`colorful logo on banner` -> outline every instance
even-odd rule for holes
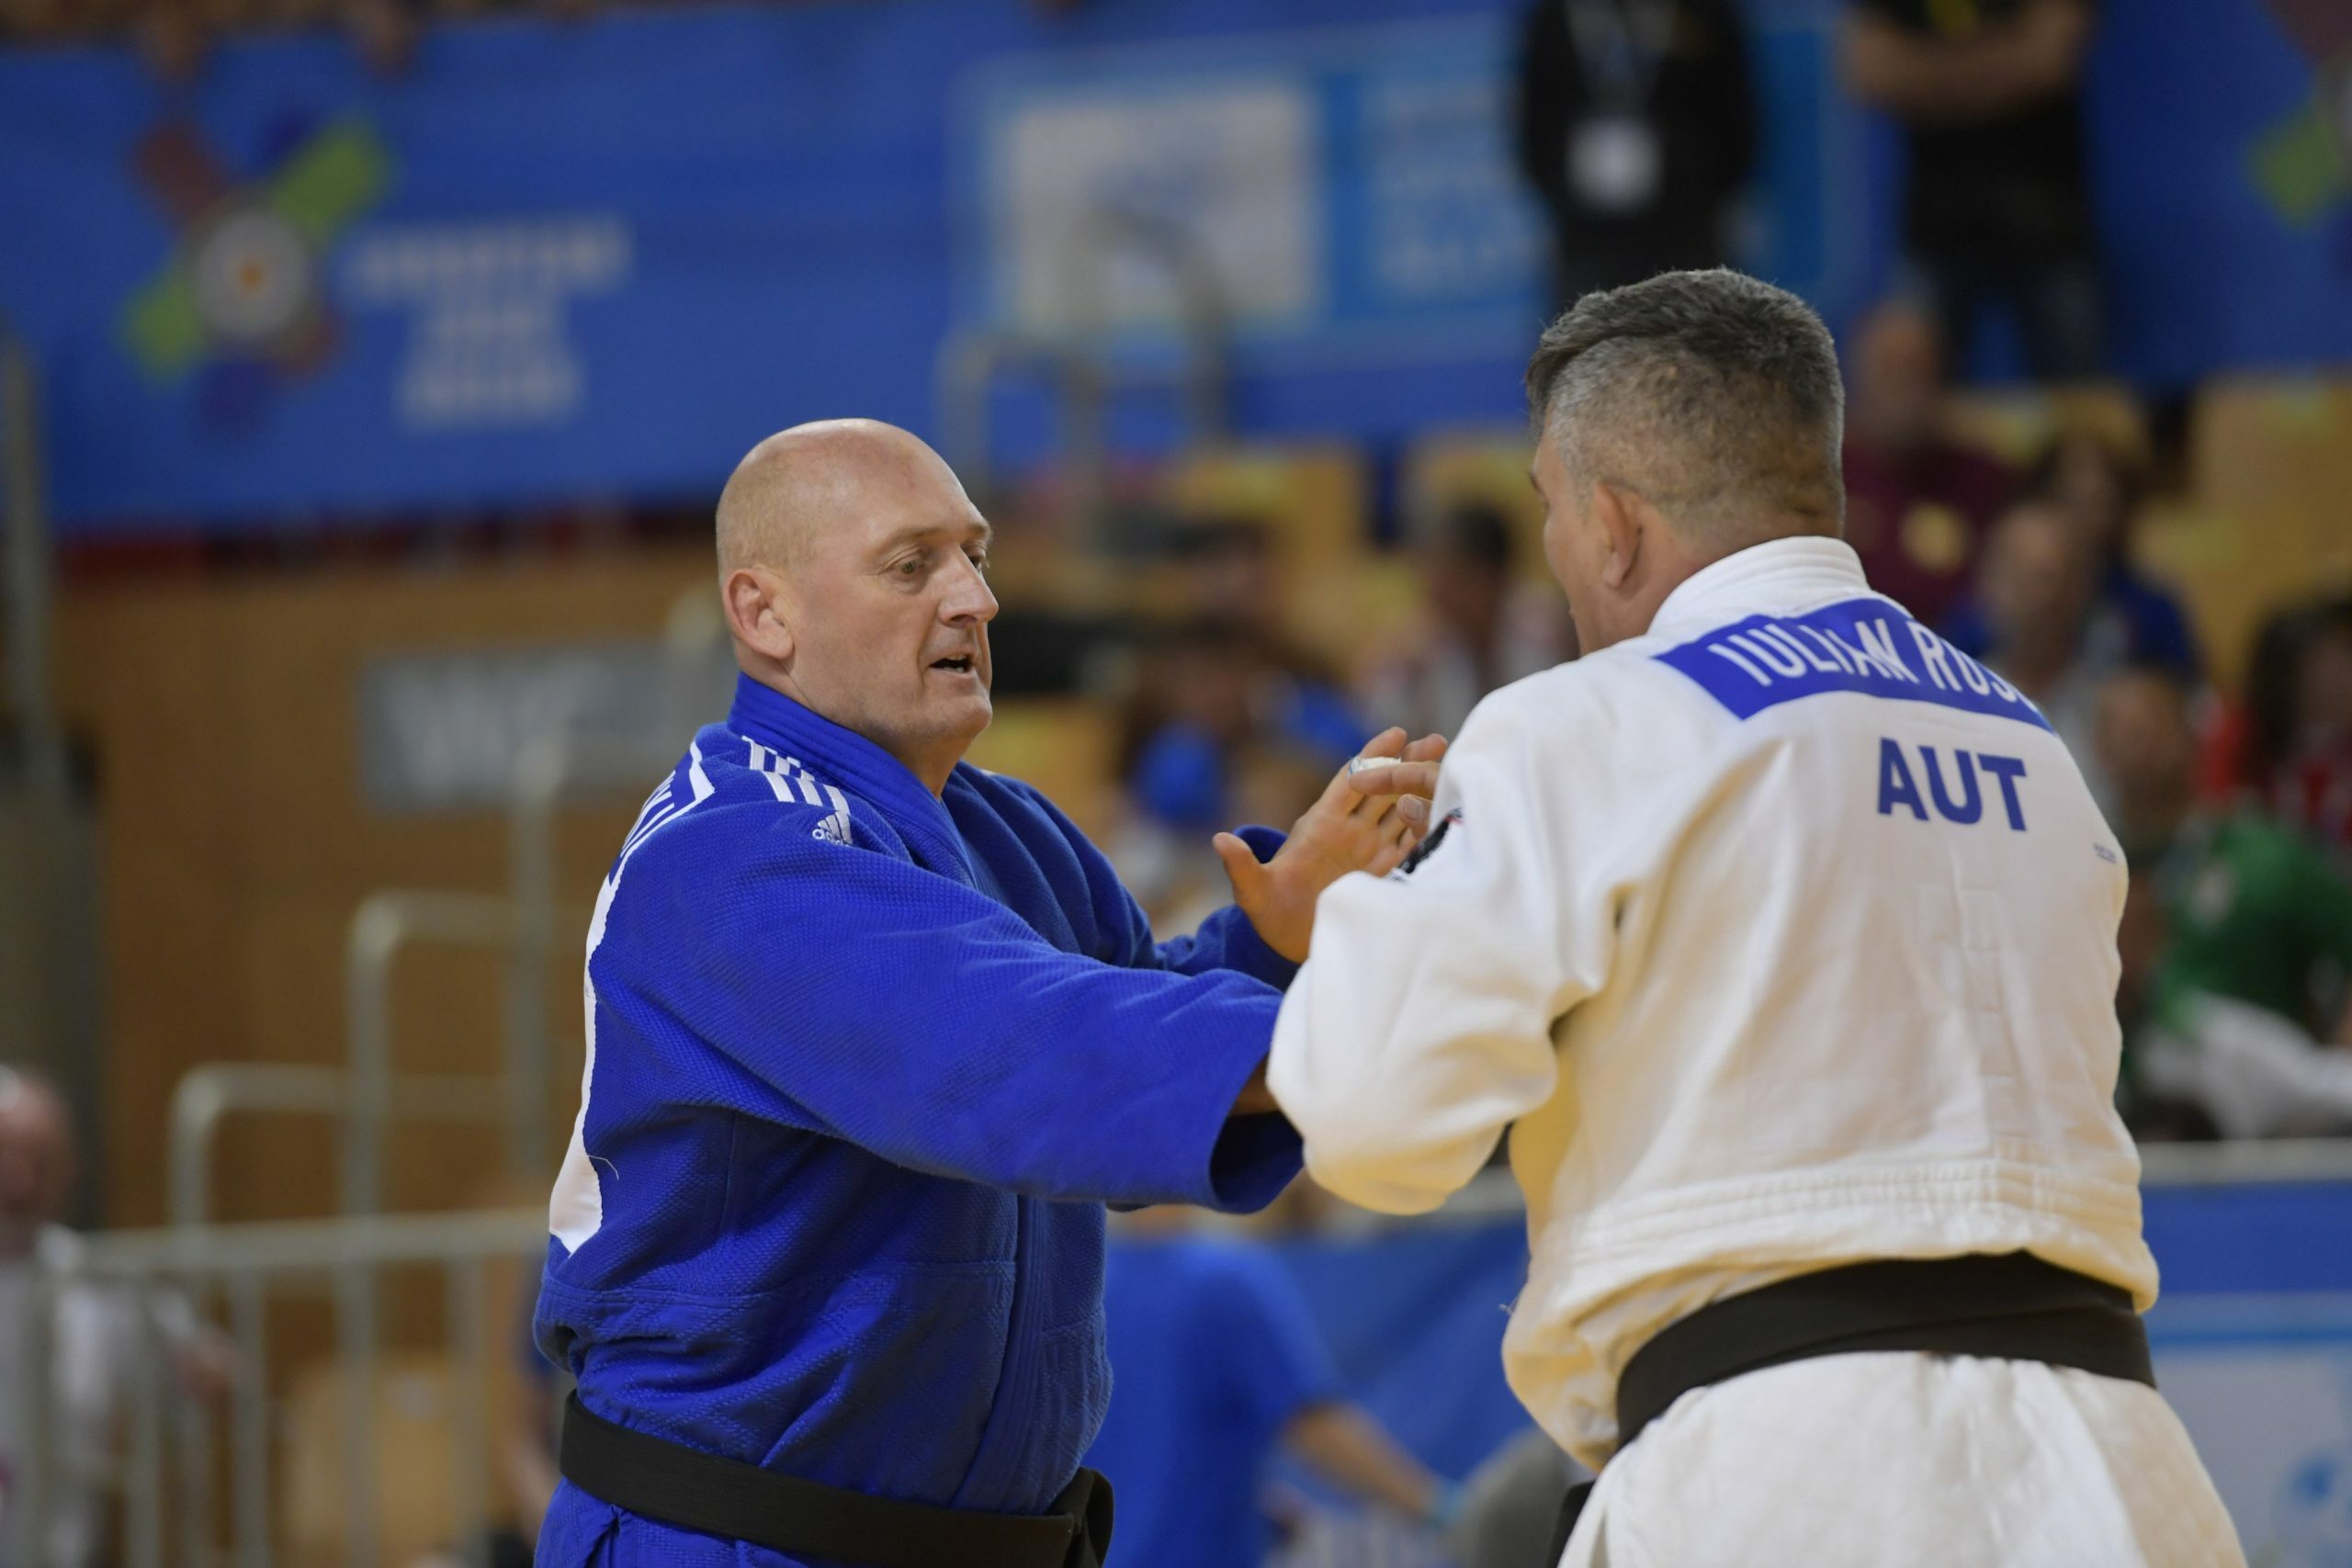
[[[197,129],[184,122],[166,123],[141,139],[134,161],[139,178],[179,230],[177,242],[162,269],[127,301],[118,321],[119,340],[147,377],[160,385],[201,376],[199,406],[219,422],[233,423],[251,412],[267,382],[312,375],[330,359],[336,333],[323,283],[324,257],[341,234],[384,198],[393,174],[392,159],[366,121],[345,118],[296,139],[268,172],[245,183],[232,181]]]
[[[2254,180],[2283,220],[2298,227],[2333,217],[2340,225],[2336,258],[2339,268],[2352,273],[2352,11],[2339,0],[2268,0],[2271,11],[2285,31],[2312,60],[2315,69],[2314,89],[2311,101],[2256,140],[2251,153]]]

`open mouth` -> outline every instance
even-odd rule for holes
[[[931,669],[943,670],[969,674],[975,671],[975,658],[969,654],[942,658],[932,662]]]

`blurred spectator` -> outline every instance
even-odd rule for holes
[[[2073,753],[2095,797],[2106,807],[2112,797],[2095,742],[2097,696],[2107,675],[2122,661],[2122,649],[2111,641],[2090,637],[2098,572],[2089,545],[2060,510],[2043,502],[2025,502],[2007,511],[1984,543],[1976,590],[1985,626],[1984,662],[2035,703]]]
[[[1318,660],[1291,645],[1286,625],[1284,583],[1268,525],[1253,519],[1212,516],[1179,525],[1170,542],[1170,553],[1182,569],[1185,604],[1195,613],[1229,618],[1252,633],[1267,658],[1295,676],[1315,682],[1327,678]]]
[[[1374,1419],[1347,1398],[1296,1287],[1273,1258],[1253,1243],[1195,1233],[1189,1211],[1164,1207],[1127,1216],[1108,1251],[1104,1303],[1114,1386],[1107,1418],[1085,1461],[1109,1476],[1116,1492],[1116,1560],[1148,1568],[1238,1568],[1264,1561],[1271,1542],[1260,1499],[1269,1464],[1279,1448],[1348,1495],[1436,1527],[1453,1508],[1453,1489],[1402,1450]]]
[[[2196,742],[2189,690],[2175,671],[2135,665],[2109,677],[2098,697],[2097,750],[2112,791],[2111,818],[2130,862],[2153,883],[2166,931],[2157,991],[2183,988],[2252,1004],[2295,1024],[2307,1034],[2352,1041],[2352,1016],[2345,1009],[2345,982],[2352,976],[2352,886],[2319,849],[2297,833],[2243,807],[2203,812],[2195,806]]]
[[[1523,25],[1517,105],[1520,164],[1553,221],[1558,299],[1565,306],[1584,292],[1638,281],[1662,271],[1715,266],[1726,258],[1727,209],[1752,170],[1758,129],[1743,28],[1731,0],[1534,0]]]
[[[135,16],[133,26],[137,46],[150,68],[167,82],[184,83],[194,78],[200,71],[209,42],[206,22],[194,0],[147,0]]]
[[[1496,508],[1474,502],[1446,514],[1418,555],[1427,607],[1420,622],[1367,671],[1358,687],[1359,707],[1385,724],[1402,724],[1411,735],[1441,733],[1453,738],[1478,699],[1500,686],[1551,667],[1574,655],[1574,635],[1558,593],[1516,579],[1510,527]]]
[[[2100,694],[2098,747],[2116,792],[2115,821],[2134,870],[2119,935],[2119,1012],[2126,1035],[2120,1097],[2127,1121],[2140,1137],[2320,1135],[2352,1131],[2352,1052],[2320,1043],[2321,1026],[2331,1025],[2338,1043],[2352,1038],[2352,1013],[2343,1006],[2344,979],[2352,970],[2352,889],[2306,840],[2242,807],[2209,814],[2192,806],[2195,749],[2187,684],[2170,669],[2141,665],[2112,677]]]
[[[1325,782],[1374,732],[1359,722],[1339,684],[1309,656],[1291,646],[1285,635],[1281,578],[1264,528],[1249,522],[1208,518],[1186,527],[1174,541],[1189,603],[1198,616],[1148,638],[1141,680],[1126,716],[1122,768],[1136,803],[1148,817],[1167,827],[1216,829],[1232,826],[1247,792],[1252,807],[1276,807],[1272,820],[1287,822],[1314,799]],[[1263,787],[1292,776],[1313,779],[1299,799],[1288,789]]]
[[[112,1560],[108,1547],[109,1498],[128,1412],[141,1381],[166,1375],[157,1358],[168,1362],[169,1375],[187,1395],[215,1403],[227,1393],[234,1360],[223,1337],[199,1325],[185,1298],[173,1292],[150,1293],[142,1325],[140,1303],[130,1292],[96,1280],[74,1280],[52,1297],[45,1367],[25,1363],[35,1269],[68,1269],[82,1250],[79,1237],[58,1223],[74,1181],[76,1160],[69,1116],[53,1087],[27,1069],[0,1067],[0,1499],[5,1499],[7,1479],[24,1472],[26,1434],[20,1428],[26,1379],[43,1374],[48,1382],[41,1456],[50,1479],[48,1538],[40,1568],[84,1568]]]
[[[1855,330],[1849,351],[1850,392],[1843,464],[1848,494],[1847,537],[1860,558],[1872,587],[1902,603],[1925,623],[1938,624],[1966,584],[1982,539],[2010,492],[2011,475],[1991,457],[1951,438],[1943,352],[1934,322],[1915,306],[1891,300],[1868,312]]]
[[[1846,71],[1857,96],[1892,114],[1906,129],[1910,165],[1905,227],[1908,265],[1934,299],[1947,343],[1964,359],[1981,305],[1998,301],[2015,312],[2032,372],[2044,379],[2088,378],[2103,367],[2103,305],[2081,127],[2079,80],[2095,21],[2090,0],[1851,0],[1846,39]]]
[[[2243,705],[2227,716],[2216,739],[2208,778],[2209,793],[2244,798],[2278,820],[2293,826],[2341,854],[2352,851],[2352,598],[2291,608],[2271,617],[2256,638]]]
[[[2118,1005],[2126,1040],[2118,1099],[2127,1125],[2140,1141],[2345,1135],[2352,1133],[2352,1051],[2320,1043],[2289,1020],[2253,1005],[2168,982],[2153,955],[2161,953],[2169,929],[2158,897],[2136,877],[2120,946],[2124,954]]]
[[[2071,523],[2092,552],[2098,574],[2089,637],[2103,647],[2118,647],[2131,662],[2159,664],[2194,682],[2202,674],[2201,658],[2187,612],[2170,589],[2140,570],[2132,560],[2132,543],[2144,491],[2144,468],[2134,456],[2112,441],[2085,429],[2062,434],[2044,450],[2026,474],[2019,491],[2023,498],[2052,507]],[[1973,601],[1963,601],[1946,622],[1945,635],[1964,650],[1982,658],[1988,641],[1982,611]]]
[[[420,6],[413,0],[344,0],[345,24],[363,59],[378,74],[393,75],[405,69],[413,58],[424,23]]]
[[[2118,938],[2120,966],[2117,1010],[2125,1040],[2117,1098],[2127,1127],[2142,1142],[2337,1134],[2352,1134],[2352,1052],[2323,1046],[2292,1021],[2258,1006],[2198,990],[2167,976],[2164,964],[2171,930],[2154,875],[2135,872],[2131,880]]]
[[[1445,1538],[1450,1553],[1461,1568],[1525,1568],[1548,1563],[1564,1498],[1570,1488],[1591,1475],[1539,1427],[1523,1433],[1498,1449],[1464,1483],[1461,1507]]]
[[[1168,827],[1213,829],[1231,826],[1247,795],[1262,808],[1268,782],[1296,774],[1305,797],[1288,802],[1272,818],[1286,822],[1312,801],[1325,781],[1372,734],[1357,722],[1335,687],[1296,677],[1272,658],[1259,634],[1231,618],[1214,617],[1183,624],[1159,633],[1148,645],[1142,682],[1127,716],[1127,779],[1136,802],[1148,816]]]

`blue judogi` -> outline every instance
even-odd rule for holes
[[[1227,1117],[1265,1053],[1289,965],[1227,908],[1189,940],[1156,945],[1142,914],[1094,846],[1031,786],[962,764],[937,797],[880,748],[746,678],[726,726],[707,727],[641,814],[601,892],[588,941],[589,1050],[582,1111],[551,1206],[551,1242],[535,1330],[543,1351],[573,1370],[587,1408],[605,1419],[717,1454],[888,1497],[983,1510],[1041,1512],[1070,1480],[1110,1393],[1102,1308],[1104,1204],[1178,1201],[1246,1212],[1270,1201],[1300,1168],[1297,1138],[1281,1116]],[[639,1562],[780,1568],[789,1560],[622,1513],[565,1484],[541,1534],[541,1568]],[[1279,837],[1245,829],[1262,857]]]

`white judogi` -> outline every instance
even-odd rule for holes
[[[2137,1156],[2112,1107],[2122,856],[2064,747],[2027,701],[1869,589],[1846,545],[1811,537],[1753,547],[1703,570],[1668,596],[1647,635],[1510,686],[1479,705],[1446,761],[1431,839],[1408,871],[1335,883],[1318,904],[1313,954],[1282,1007],[1268,1077],[1306,1140],[1309,1172],[1341,1197],[1393,1213],[1429,1211],[1476,1172],[1505,1126],[1530,1214],[1531,1273],[1503,1342],[1508,1377],[1541,1425],[1581,1461],[1599,1466],[1614,1448],[1614,1382],[1631,1355],[1664,1325],[1718,1298],[1845,1261],[2025,1250],[2154,1301],[2157,1271],[2141,1236]],[[2148,1389],[2034,1365],[1884,1355],[1805,1361],[1687,1395],[1605,1471],[1567,1557],[1571,1564],[1939,1563],[1941,1568],[2076,1568],[2239,1562],[2222,1507],[2170,1410]],[[1932,1530],[1933,1553],[1893,1550],[1902,1518]]]

